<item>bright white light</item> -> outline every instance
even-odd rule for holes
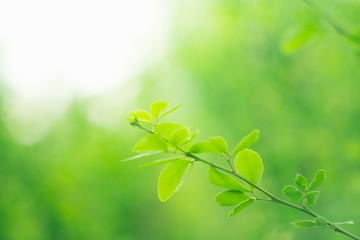
[[[0,70],[1,78],[14,92],[14,97],[20,97],[22,102],[26,102],[34,107],[40,107],[41,102],[59,104],[53,108],[58,108],[59,112],[65,107],[59,103],[65,103],[75,94],[89,96],[101,94],[130,80],[148,65],[162,57],[164,52],[167,29],[166,8],[164,0],[133,0],[129,1],[117,0],[65,0],[61,1],[37,0],[32,1],[22,0],[2,1],[0,9]],[[9,107],[9,114],[16,114],[12,118],[24,119],[24,113],[19,114],[19,108],[12,113]]]
[[[81,1],[77,0],[54,1],[44,0],[29,1],[25,0],[13,0],[2,2],[0,10],[0,20],[1,72],[8,84],[21,94],[30,95],[46,94],[53,83],[65,86],[85,94],[96,94],[127,80],[141,69],[149,59],[147,55],[154,52],[154,47],[161,52],[166,26],[166,21],[164,13],[164,6],[160,0],[134,0],[130,1],[112,0]]]

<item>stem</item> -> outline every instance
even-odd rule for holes
[[[236,172],[236,171],[232,164],[231,165],[230,157],[228,157],[224,155],[222,155],[226,160],[231,168],[232,171],[235,172]]]
[[[203,163],[207,165],[218,169],[222,171],[230,174],[240,179],[266,195],[271,199],[259,199],[256,197],[257,200],[263,200],[268,201],[286,206],[303,212],[313,217],[319,217],[321,216],[306,206],[299,206],[286,201],[281,199],[277,197],[273,194],[256,184],[241,175],[233,170],[230,170],[211,162],[209,162],[193,154],[178,146],[172,145],[167,139],[151,130],[143,126],[137,122],[133,122],[132,124],[148,132],[148,133],[157,135],[161,137],[168,143],[175,147],[180,151],[186,156]],[[338,232],[356,240],[360,240],[360,237],[357,236],[345,230],[338,226],[334,223],[327,220],[328,227],[332,229],[336,232]],[[231,164],[230,162],[230,166],[232,166]]]
[[[291,203],[281,199],[254,183],[237,173],[231,171],[216,164],[208,162],[188,152],[184,152],[186,156],[190,157],[196,160],[197,161],[203,162],[203,163],[228,173],[244,181],[269,197],[271,198],[269,199],[265,199],[265,200],[284,205],[295,209],[303,212],[313,217],[319,217],[321,216],[309,208],[305,206],[302,207]],[[335,231],[343,234],[351,238],[358,240],[360,240],[360,238],[353,234],[345,230],[338,226],[334,223],[327,220],[327,225]],[[258,200],[262,200],[264,199],[260,199]]]

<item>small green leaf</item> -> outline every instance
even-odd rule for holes
[[[148,156],[160,153],[162,153],[162,151],[157,151],[153,152],[147,152],[133,156],[134,157],[130,157],[126,159],[120,160],[120,162],[124,162],[133,160]]]
[[[169,139],[169,141],[172,145],[176,146],[180,146],[186,140],[191,136],[191,133],[189,129],[187,128],[179,128],[181,129],[177,129]]]
[[[133,118],[127,117],[125,119],[131,122],[135,121],[134,120]],[[131,123],[130,122],[130,124],[131,124]]]
[[[189,140],[190,141],[194,140],[199,133],[199,130],[196,130],[192,135]]]
[[[314,189],[320,185],[325,181],[326,177],[326,171],[324,169],[320,169],[317,173],[316,175],[310,184],[307,190],[308,191],[310,191]]]
[[[318,217],[314,219],[315,222],[318,226],[325,227],[327,226],[327,222],[326,218],[322,217]]]
[[[160,137],[156,135],[152,134],[150,135],[148,135],[143,138],[137,143],[133,149],[134,152],[140,152],[159,151],[167,151],[167,143]]]
[[[308,24],[308,25],[303,26],[291,40],[287,43],[283,45],[283,49],[285,52],[292,53],[296,51],[298,49],[312,36],[316,33],[320,32],[319,31],[316,26],[312,24]]]
[[[168,139],[174,134],[174,132],[181,128],[185,128],[184,127],[182,124],[176,123],[160,123],[155,126],[157,127],[154,127],[154,131],[158,133],[165,138]]]
[[[246,178],[252,182],[258,185],[260,181],[262,176],[263,170],[263,165],[262,161],[260,157],[257,153],[253,151],[248,149],[244,149],[238,153],[235,159],[235,166],[239,173]],[[248,186],[252,189],[254,189],[254,187],[248,184]]]
[[[250,199],[246,201],[242,203],[241,203],[232,210],[229,214],[229,218],[240,212],[244,209],[249,206],[253,203],[254,203],[255,200],[251,199]]]
[[[190,136],[191,137],[182,144],[184,145],[193,141],[199,133],[199,131],[197,130]]]
[[[301,221],[297,221],[292,224],[297,227],[302,228],[316,227],[318,226],[314,221],[308,220],[299,220]]]
[[[228,190],[218,194],[216,197],[216,201],[218,202],[220,206],[233,206],[250,199],[249,195],[248,195],[245,193],[238,191],[232,190]]]
[[[166,163],[172,162],[178,160],[183,159],[183,157],[172,157],[174,158],[169,158],[161,159],[154,161],[144,164],[143,164],[138,167],[143,168],[153,166],[154,166]]]
[[[168,103],[163,101],[159,101],[152,103],[150,107],[150,111],[154,118],[157,119],[158,119],[161,113],[162,112],[168,107]]]
[[[227,146],[228,146],[226,141],[223,137],[219,136],[220,137],[213,137],[209,138],[210,143],[219,151],[222,153],[229,154],[228,151]]]
[[[172,112],[176,110],[180,107],[182,106],[180,105],[177,106],[171,109],[159,117],[159,119],[164,117]]]
[[[240,142],[235,148],[231,154],[232,155],[237,154],[235,153],[239,152],[244,149],[252,145],[258,141],[260,132],[258,129],[255,129],[249,134],[243,138]]]
[[[307,183],[308,183],[306,178],[303,176],[299,174],[298,173],[294,181],[294,182],[299,189],[303,191],[305,191],[307,187]]]
[[[307,206],[311,206],[315,205],[320,193],[319,191],[314,191],[306,193],[306,204]]]
[[[219,155],[221,155],[221,151],[220,151],[216,148],[209,142],[199,142],[197,143],[196,143],[190,148],[190,152],[193,153],[211,153]]]
[[[242,185],[232,177],[223,173],[222,173],[215,168],[213,167],[209,167],[208,176],[209,181],[213,184],[221,187],[233,190],[237,190],[243,192],[249,192],[251,191]]]
[[[291,185],[288,185],[284,187],[282,191],[286,194],[285,195],[292,199],[297,201],[299,200],[303,197],[303,193],[300,192],[295,186]]]
[[[169,199],[180,187],[185,179],[186,175],[187,171],[188,172],[191,161],[187,160],[178,160],[168,164],[162,171],[160,174],[158,182],[158,196],[160,200],[161,201],[165,201]]]
[[[150,114],[150,113],[146,112],[148,111],[142,110],[136,110],[129,113],[129,114],[134,117],[134,118],[139,120],[143,120],[147,122],[152,122],[152,118]]]
[[[136,127],[137,125],[136,120],[135,119],[131,119],[129,123],[131,126]]]

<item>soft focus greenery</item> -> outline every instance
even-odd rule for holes
[[[311,179],[319,168],[327,169],[328,178],[324,185],[315,210],[333,221],[355,221],[354,225],[343,227],[360,235],[360,126],[360,67],[359,46],[343,37],[321,18],[321,14],[299,0],[289,1],[255,1],[215,0],[210,1],[179,1],[173,7],[172,31],[169,37],[170,47],[166,59],[139,74],[136,100],[129,102],[124,96],[122,108],[110,109],[117,123],[111,128],[99,124],[89,117],[89,105],[99,102],[101,108],[106,108],[99,99],[75,99],[63,116],[54,123],[49,131],[42,139],[31,145],[20,145],[9,130],[12,123],[7,117],[6,103],[8,95],[3,84],[0,100],[0,239],[12,240],[97,239],[129,240],[136,239],[235,239],[297,240],[308,239],[348,239],[329,230],[318,229],[302,230],[289,224],[292,220],[302,219],[305,215],[280,206],[270,206],[265,202],[246,209],[229,220],[225,208],[219,208],[214,197],[221,189],[207,182],[207,168],[194,167],[180,190],[166,203],[159,202],[156,194],[157,180],[161,165],[144,170],[137,167],[153,158],[125,163],[119,160],[132,156],[131,148],[144,133],[132,128],[124,119],[130,109],[148,107],[151,102],[159,99],[184,106],[168,117],[183,122],[193,130],[200,129],[199,139],[222,135],[228,140],[231,149],[253,128],[261,129],[261,138],[253,148],[261,154],[265,169],[262,179],[265,188],[282,197],[283,183],[290,183],[297,172]],[[323,1],[316,1],[320,9],[332,15],[341,25],[355,33],[359,27],[360,5],[358,1]],[[119,96],[114,96],[112,101],[119,101]]]

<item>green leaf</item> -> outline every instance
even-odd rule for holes
[[[284,187],[282,191],[286,194],[285,195],[294,200],[298,201],[303,198],[303,193],[300,192],[295,186],[291,185],[288,185]]]
[[[158,119],[161,113],[162,112],[168,107],[168,103],[163,101],[159,101],[152,103],[150,107],[150,111],[154,118],[157,119]]]
[[[193,141],[199,133],[199,131],[197,130],[190,136],[191,137],[182,144],[184,145]]]
[[[228,175],[222,173],[215,168],[213,167],[209,167],[208,176],[209,181],[213,184],[221,187],[233,190],[237,190],[243,192],[249,192],[251,191],[242,185],[232,177]]]
[[[125,119],[131,122],[135,121],[134,120],[133,118],[127,117]],[[131,123],[130,122],[130,124],[131,124]]]
[[[307,190],[308,191],[310,191],[314,189],[320,185],[325,181],[326,177],[326,171],[324,169],[320,169],[317,173],[316,175],[310,184]]]
[[[146,112],[148,111],[142,110],[136,110],[129,113],[129,114],[134,117],[134,118],[139,120],[143,120],[147,122],[152,122],[152,118],[150,114],[150,113]]]
[[[159,119],[164,117],[172,112],[176,110],[180,107],[182,106],[180,105],[177,106],[171,109],[159,117]]]
[[[133,160],[148,156],[160,153],[162,153],[162,151],[157,151],[153,152],[147,152],[133,156],[134,157],[130,157],[126,159],[120,160],[120,162],[124,162]]]
[[[220,137],[213,137],[209,138],[210,143],[219,151],[222,153],[229,154],[228,151],[227,146],[228,146],[226,141],[223,137],[219,136]]]
[[[260,132],[258,129],[255,129],[249,134],[243,138],[240,142],[235,148],[231,154],[232,155],[237,154],[235,153],[239,152],[244,149],[252,145],[258,141]]]
[[[315,222],[318,226],[325,227],[327,226],[327,222],[326,218],[322,217],[318,217],[314,219]]]
[[[319,31],[316,26],[312,24],[312,25],[303,26],[303,27],[293,38],[293,39],[284,45],[283,48],[286,52],[291,53],[295,51],[301,47],[309,38]]]
[[[314,221],[308,220],[299,220],[301,221],[297,221],[292,224],[297,227],[302,228],[316,227],[318,226]]]
[[[238,153],[235,159],[235,166],[238,172],[243,176],[252,182],[258,185],[260,181],[262,176],[263,170],[263,164],[261,159],[259,155],[255,152],[251,150],[245,149]],[[251,189],[254,189],[254,187],[248,184]]]
[[[189,140],[190,141],[194,140],[197,136],[199,134],[199,130],[196,130],[192,135]]]
[[[183,159],[183,157],[172,157],[174,158],[169,158],[161,159],[154,161],[144,164],[143,164],[138,167],[143,168],[153,166],[154,166],[166,163],[172,162],[178,160]]]
[[[199,142],[197,143],[196,143],[190,148],[190,152],[193,153],[211,153],[219,155],[221,155],[221,151],[220,151],[216,148],[209,142]]]
[[[307,206],[311,206],[315,205],[320,193],[319,191],[314,191],[306,193],[306,204]]]
[[[229,214],[229,218],[240,212],[244,209],[249,206],[253,203],[254,203],[255,200],[251,199],[250,199],[246,201],[242,203],[241,203],[232,210]]]
[[[187,128],[180,128],[175,131],[169,139],[169,142],[175,146],[179,146],[183,143],[191,136],[191,133],[189,129]]]
[[[216,201],[218,202],[220,206],[233,206],[250,199],[249,195],[248,195],[245,193],[238,191],[232,190],[228,190],[218,194],[216,197]]]
[[[306,178],[303,176],[299,174],[298,173],[294,181],[294,182],[299,189],[303,191],[305,191],[307,187],[307,183],[308,183]]]
[[[168,139],[173,135],[175,131],[181,128],[185,128],[184,127],[182,124],[176,123],[160,123],[155,126],[157,127],[154,127],[154,131],[158,133],[165,138]]]
[[[185,179],[186,175],[187,171],[188,172],[191,161],[187,160],[178,160],[168,164],[162,171],[160,174],[158,182],[158,196],[160,200],[161,201],[165,201],[169,199],[180,187]]]
[[[134,152],[140,152],[159,151],[167,151],[167,143],[160,137],[156,135],[152,134],[150,135],[148,135],[143,138],[137,143],[133,149]]]

